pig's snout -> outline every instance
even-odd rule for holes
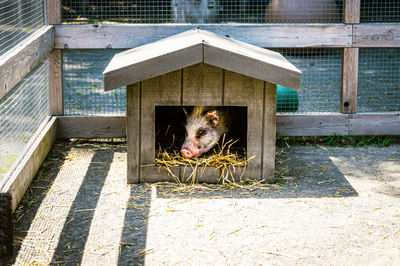
[[[188,144],[190,145],[185,145],[180,151],[183,157],[188,158],[198,157],[200,154],[200,149],[195,145],[191,144],[193,145]]]
[[[185,148],[182,148],[180,151],[183,157],[188,158],[192,158],[194,155],[191,151]]]

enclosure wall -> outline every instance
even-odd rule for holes
[[[125,87],[112,92],[103,93],[102,72],[114,54],[124,50],[157,40],[197,26],[214,32],[280,52],[303,73],[301,89],[298,93],[286,88],[278,87],[278,123],[280,118],[289,119],[298,130],[298,136],[303,132],[300,116],[305,117],[309,126],[333,127],[329,120],[333,117],[342,117],[344,131],[326,130],[324,134],[350,133],[352,114],[367,115],[372,112],[383,117],[387,117],[400,112],[399,77],[399,61],[400,41],[397,36],[400,31],[400,1],[334,0],[275,0],[263,1],[249,0],[231,1],[227,0],[205,1],[154,0],[150,1],[87,1],[63,0],[63,25],[56,27],[55,46],[63,51],[63,76],[64,114],[71,116],[126,116]],[[314,128],[315,135],[322,133],[319,129]],[[68,24],[81,24],[73,27]],[[279,132],[285,135],[286,129]],[[392,134],[400,134],[397,130]]]
[[[12,183],[11,176],[16,172],[20,162],[26,157],[30,149],[35,143],[39,134],[50,118],[49,101],[49,53],[54,46],[53,29],[47,25],[46,7],[47,2],[42,0],[22,0],[14,1],[5,0],[0,2],[0,71],[1,77],[0,104],[0,192],[9,192],[6,187],[8,183]],[[31,166],[32,170],[37,166]],[[14,203],[15,195],[12,195]],[[38,157],[47,156],[43,154]]]

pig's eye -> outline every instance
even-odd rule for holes
[[[199,138],[205,135],[206,134],[206,130],[202,129],[200,129],[196,132],[196,136],[194,137]]]

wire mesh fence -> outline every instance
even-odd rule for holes
[[[7,52],[17,44],[26,38],[36,30],[45,25],[45,0],[0,0],[0,56]]]
[[[113,0],[63,0],[63,23],[193,23],[197,24],[208,23],[228,23],[232,22],[237,23],[341,23],[343,11],[343,0],[223,0],[127,0],[123,1]]]
[[[113,56],[113,55],[124,50],[63,50],[63,77],[64,99],[64,115],[112,115],[116,116],[121,115],[125,115],[126,111],[126,89],[122,88],[107,92],[104,92],[104,86],[102,73]]]
[[[361,23],[400,23],[400,0],[361,0],[360,19]]]
[[[310,49],[303,48],[299,49],[293,49],[285,48],[283,49],[275,49],[288,59],[289,61],[302,71],[302,79],[301,88],[298,93],[283,87],[278,86],[277,94],[278,98],[277,112],[297,112],[301,113],[314,112],[338,112],[340,109],[340,99],[342,79],[342,49],[334,48]]]
[[[400,111],[400,48],[360,48],[359,53],[359,72],[358,95],[358,112],[375,112],[396,111]]]
[[[12,166],[14,162],[23,152],[32,136],[49,115],[48,84],[48,72],[49,64],[47,59],[37,67],[18,85],[5,97],[1,99],[0,104],[0,180]]]
[[[125,87],[108,92],[103,91],[104,86],[102,73],[113,56],[113,55],[123,50],[109,50],[64,50],[63,55],[64,104],[64,111],[66,115],[86,115],[109,116],[118,116],[126,114],[126,102]],[[287,58],[303,72],[301,91],[297,93],[296,91],[278,86],[278,111],[285,112],[338,112],[340,107],[341,76],[342,66],[342,50],[335,48],[325,48],[323,49],[275,49]]]

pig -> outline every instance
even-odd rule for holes
[[[214,107],[196,106],[190,114],[184,109],[186,117],[186,123],[185,127],[186,131],[186,136],[180,152],[184,158],[193,158],[198,157],[207,152],[218,143],[222,135],[226,134],[228,132],[230,121],[228,111]]]

